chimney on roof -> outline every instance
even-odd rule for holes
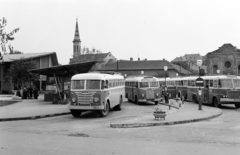
[[[133,59],[134,58],[130,57],[130,61],[133,61]]]
[[[165,60],[165,58],[162,59]]]
[[[140,58],[138,58],[138,61],[140,61]]]
[[[147,58],[145,58],[145,61],[147,61]]]

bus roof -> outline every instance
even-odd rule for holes
[[[124,79],[124,77],[122,75],[118,74],[111,74],[95,73],[85,73],[81,74],[77,74],[73,76],[72,76],[71,80],[75,80],[86,79],[99,80],[103,80],[118,79]]]
[[[131,77],[127,77],[125,80],[126,82],[131,81],[139,82],[144,81],[148,79],[150,80],[151,79],[153,81],[158,81],[158,78],[151,76],[129,76]]]
[[[240,77],[235,75],[217,75],[213,76],[201,76],[202,79],[207,80],[222,79],[239,79]],[[187,80],[196,80],[196,79],[200,77],[198,76],[189,76],[187,77],[178,77],[168,78],[165,80],[170,81],[180,81],[184,80],[182,81]],[[160,78],[159,80],[163,81],[164,79],[165,78]]]

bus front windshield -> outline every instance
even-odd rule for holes
[[[85,80],[73,80],[71,83],[71,87],[73,88],[70,88],[74,90],[75,89],[84,89],[84,86]]]
[[[100,80],[86,80],[86,89],[98,89],[99,91],[100,87]]]
[[[232,79],[224,79],[220,80],[221,82],[220,81],[221,88],[233,88]]]
[[[159,83],[157,82],[150,82],[150,87],[159,87]]]
[[[140,88],[144,88],[149,87],[149,82],[140,82]]]

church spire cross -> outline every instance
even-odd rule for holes
[[[81,42],[80,37],[78,26],[78,17],[76,20],[76,25],[74,38],[73,42]]]

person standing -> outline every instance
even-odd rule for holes
[[[38,99],[38,95],[39,96],[37,87],[35,86],[33,90],[33,93],[34,99]]]

